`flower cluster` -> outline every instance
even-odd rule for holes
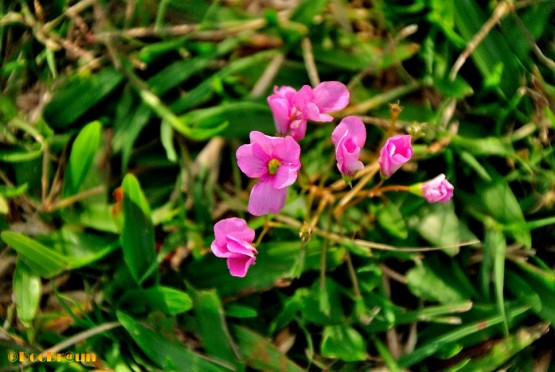
[[[321,122],[332,122],[333,118],[330,113],[341,110],[349,104],[349,92],[343,83],[333,81],[319,83],[315,88],[305,85],[298,91],[289,86],[276,87],[267,100],[272,112],[278,137],[269,136],[258,131],[251,131],[250,136],[250,143],[240,146],[236,153],[237,163],[240,169],[246,176],[257,180],[250,193],[248,205],[248,212],[255,216],[277,213],[285,206],[288,187],[295,182],[301,165],[300,160],[301,148],[298,142],[304,139],[308,121]],[[250,266],[255,264],[257,251],[253,244],[255,234],[244,219],[236,218],[227,218],[216,223],[214,227],[215,239],[210,247],[216,257],[227,258],[227,264],[231,275],[244,278]],[[365,164],[359,159],[366,143],[366,128],[361,119],[355,116],[347,116],[341,120],[332,133],[331,140],[334,146],[338,169],[347,183],[351,184],[357,172],[363,169]],[[397,135],[388,138],[381,149],[378,161],[382,178],[387,179],[409,161],[414,154],[411,135]],[[453,195],[453,187],[442,174],[429,181],[401,188],[423,197],[430,203],[449,201]]]

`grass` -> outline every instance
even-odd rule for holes
[[[552,145],[555,123],[555,28],[552,1],[384,1],[308,0],[295,2],[136,0],[125,2],[95,0],[36,2],[0,0],[0,231],[0,370],[250,370],[494,370],[503,369],[552,371],[555,310],[554,241],[555,158]],[[272,115],[266,99],[276,85],[298,88],[329,80],[344,82],[351,94],[349,105],[330,123],[309,123],[306,138],[301,141],[301,170],[281,213],[255,218],[246,211],[251,183],[238,168],[234,154],[252,130],[275,134]],[[256,232],[258,259],[245,278],[230,277],[225,262],[213,256],[209,248],[214,239],[213,224],[226,217],[243,217]],[[361,158],[365,166],[349,187],[336,169],[331,131],[347,115],[357,115],[366,123],[367,139]],[[376,159],[387,136],[411,133],[415,154],[409,163],[382,184]],[[422,198],[402,191],[405,186],[432,179],[443,172],[456,189],[450,203],[429,204]],[[94,360],[47,362],[32,360],[42,353],[94,354]]]

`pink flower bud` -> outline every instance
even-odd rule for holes
[[[331,137],[336,149],[337,166],[341,173],[348,178],[352,177],[356,172],[364,167],[363,163],[359,159],[360,152],[364,146],[366,139],[366,129],[364,124],[361,119],[355,116],[349,116],[344,118],[334,130]]]
[[[404,164],[409,161],[413,154],[410,135],[399,135],[388,138],[381,150],[378,161],[382,174],[388,178],[400,168]]]
[[[447,202],[453,197],[454,186],[447,181],[444,174],[441,174],[433,179],[421,184],[422,185],[421,190],[424,197],[429,203],[442,202],[442,203]]]
[[[253,229],[249,228],[245,220],[240,218],[229,218],[218,221],[214,226],[215,239],[211,245],[211,249],[216,257],[227,258],[227,265],[231,275],[238,277],[244,277],[250,266],[255,264],[257,250],[253,247],[252,243],[255,237],[255,233]]]

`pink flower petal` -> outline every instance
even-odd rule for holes
[[[253,189],[251,190],[248,207],[248,211],[253,215],[258,216],[264,215],[270,213],[277,213],[282,209],[285,204],[287,195],[287,188],[279,189],[275,189],[272,184],[271,179],[265,179],[254,185]]]
[[[211,250],[216,257],[223,258],[227,258],[231,256],[232,254],[227,248],[226,244],[221,245],[216,243],[216,241],[213,241],[211,245]]]
[[[236,238],[244,240],[251,243],[254,239],[255,234],[253,229],[249,228],[246,221],[241,218],[233,217],[218,221],[214,226],[215,242],[221,246],[227,244],[227,236],[232,233]]]
[[[239,147],[236,153],[237,163],[242,172],[246,174],[249,178],[259,178],[267,173],[267,163],[270,157],[266,156],[261,156],[261,154],[264,154],[263,150],[260,145],[254,144],[247,144]]]
[[[349,177],[354,175],[354,173],[364,167],[363,163],[359,160],[360,152],[366,141],[366,129],[361,119],[354,116],[348,116],[342,120],[332,133],[332,141],[336,148],[336,152],[337,166],[341,173]]]
[[[252,257],[254,257],[257,252],[255,248],[249,243],[233,237],[228,235],[228,240],[227,247],[229,251],[233,254],[237,254],[246,255]]]
[[[279,168],[277,172],[274,176],[269,176],[272,178],[271,182],[273,187],[277,189],[281,189],[289,186],[293,184],[297,178],[298,168],[287,164],[282,164]]]
[[[381,150],[378,162],[380,166],[382,174],[386,177],[390,177],[394,173],[404,164],[409,161],[413,154],[410,135],[399,135],[388,138]]]
[[[242,255],[239,255],[228,258],[227,265],[231,275],[237,277],[245,277],[250,266],[255,264],[255,258]]]
[[[281,135],[285,135],[289,132],[290,120],[290,105],[288,101],[282,98],[278,98],[272,99],[268,98],[268,103],[271,109],[276,127],[277,132]]]
[[[449,201],[453,196],[454,187],[445,178],[445,174],[441,174],[433,179],[422,184],[422,193],[425,198],[429,203],[440,202],[444,203]]]
[[[281,140],[273,150],[273,156],[282,161],[288,162],[300,168],[300,161],[299,161],[301,150],[300,146],[292,137],[288,136]]]
[[[317,85],[313,90],[313,101],[320,109],[320,111],[324,113],[337,111],[341,110],[347,106],[349,102],[349,91],[345,85],[336,81],[330,81],[328,82],[323,82]]]

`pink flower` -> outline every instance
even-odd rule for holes
[[[346,107],[349,101],[349,93],[345,85],[336,81],[319,83],[314,89],[307,85],[303,86],[298,92],[289,86],[275,87],[273,94],[268,97],[268,102],[272,111],[278,134],[283,135],[290,134],[296,140],[301,140],[305,137],[307,120],[322,122],[328,122],[333,120],[332,116],[327,113],[331,112],[338,111]]]
[[[409,161],[413,154],[413,150],[411,144],[411,135],[399,135],[388,138],[381,150],[378,162],[380,166],[382,174],[386,177],[390,177],[394,173],[404,164]]]
[[[271,137],[257,131],[251,131],[250,136],[251,144],[243,145],[238,148],[236,155],[239,168],[250,178],[259,178],[260,180],[251,191],[248,207],[248,211],[256,217],[270,213],[278,213],[285,204],[287,193],[287,187],[294,183],[297,177],[297,173],[300,168],[300,145],[291,137]]]
[[[447,181],[444,174],[441,174],[431,180],[421,184],[421,191],[423,196],[429,203],[442,202],[442,203],[447,202],[453,197],[453,192],[454,188],[452,184]]]
[[[352,177],[356,172],[364,167],[362,162],[359,159],[360,152],[364,145],[366,140],[366,129],[364,124],[361,119],[355,116],[349,116],[344,118],[334,130],[331,137],[332,141],[335,146],[337,165],[340,172],[348,178]]]
[[[245,220],[240,218],[228,218],[218,221],[214,226],[215,239],[211,245],[211,249],[216,257],[227,258],[227,265],[231,275],[238,277],[244,277],[250,266],[255,264],[257,251],[252,244],[255,237],[255,233],[253,229],[249,228]]]

